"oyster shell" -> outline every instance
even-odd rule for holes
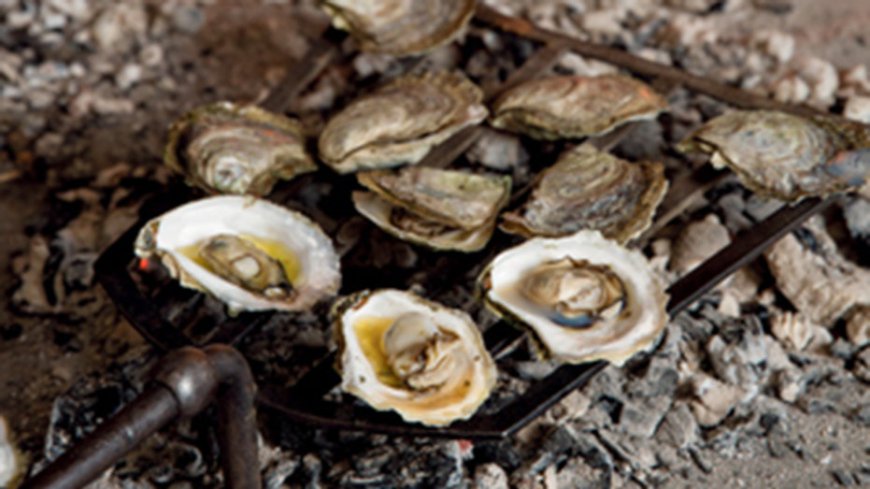
[[[777,111],[733,111],[711,120],[681,143],[677,148],[685,152],[697,151],[713,155],[710,162],[716,167],[727,166],[736,172],[742,183],[760,195],[786,200],[795,200],[807,196],[821,196],[835,192],[858,188],[867,184],[870,173],[870,128],[861,124],[824,117],[808,119]]]
[[[460,34],[474,13],[476,0],[428,0],[424,2],[417,0],[322,0],[321,4],[333,18],[333,24],[338,28],[350,31],[364,50],[383,52],[398,55],[418,54],[452,41]]]
[[[501,227],[505,232],[527,236],[564,236],[582,229],[593,229],[601,231],[604,236],[623,243],[639,235],[650,226],[656,208],[663,198],[668,186],[662,164],[651,162],[633,164],[597,150],[592,145],[584,144],[565,152],[554,165],[543,172],[528,201],[518,211],[503,214]]]
[[[418,167],[407,167],[397,171],[372,171],[358,174],[358,181],[372,192],[354,192],[353,201],[358,211],[387,232],[401,239],[441,250],[475,251],[484,247],[491,237],[499,210],[505,205],[510,195],[511,177],[468,173],[460,171]]]
[[[370,94],[354,101],[329,120],[319,138],[318,147],[322,160],[341,174],[366,169],[386,168],[420,161],[431,148],[465,127],[479,123],[486,118],[487,110],[481,103],[482,91],[460,73],[441,72],[421,75],[408,75],[395,80]]]
[[[185,175],[189,183],[212,193],[247,194],[261,196],[268,194],[278,179],[288,180],[300,174],[314,171],[316,166],[305,150],[305,139],[298,121],[268,112],[255,106],[242,106],[227,102],[219,102],[192,110],[177,121],[170,128],[168,141],[164,154],[165,164],[175,171]]]
[[[297,311],[307,309],[319,301],[336,293],[341,281],[338,258],[329,239],[318,226],[303,215],[263,200],[238,196],[217,196],[191,202],[149,221],[141,230],[136,241],[136,255],[148,259],[157,257],[183,286],[209,293],[228,305],[231,314],[243,310],[274,310]]]
[[[564,362],[578,363],[602,359],[621,365],[636,352],[650,348],[669,321],[665,309],[667,297],[659,280],[643,256],[603,237],[598,231],[581,231],[564,238],[535,238],[499,254],[487,267],[478,279],[486,304],[496,313],[531,329],[546,354]]]
[[[624,75],[614,74],[590,77],[578,76],[557,76],[532,80],[513,87],[500,96],[494,104],[491,123],[495,127],[522,133],[537,139],[580,138],[604,133],[632,120],[653,118],[667,107],[667,102],[651,88],[638,80]]]
[[[386,289],[371,292],[365,291],[340,300],[334,307],[334,330],[341,349],[338,365],[342,375],[342,389],[360,398],[377,410],[395,410],[407,421],[436,426],[445,425],[457,420],[469,418],[486,399],[497,381],[495,365],[485,347],[477,326],[465,312],[448,308],[403,291]]]

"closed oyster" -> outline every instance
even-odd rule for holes
[[[353,102],[329,120],[320,136],[318,146],[322,160],[341,174],[366,169],[386,168],[419,161],[435,146],[466,126],[477,124],[486,118],[487,110],[482,104],[482,91],[460,73],[444,73],[404,76]]]
[[[537,139],[580,138],[605,133],[623,124],[633,120],[653,118],[667,107],[667,102],[651,88],[640,81],[624,75],[614,74],[591,77],[575,76],[557,76],[532,80],[513,87],[498,98],[493,107],[492,126],[522,133]]]
[[[304,216],[266,201],[238,196],[217,196],[188,203],[150,221],[144,226],[136,240],[136,255],[145,258],[159,258],[169,271],[183,286],[209,293],[228,305],[231,313],[243,310],[271,310],[300,311],[337,292],[341,281],[338,258],[329,239],[317,225]]]
[[[241,106],[228,102],[220,102],[192,110],[170,127],[169,139],[164,154],[165,165],[187,177],[188,183],[213,193],[246,194],[260,196],[268,194],[278,179],[290,180],[297,175],[315,170],[316,166],[306,152],[304,145],[305,141],[298,122],[280,115],[270,113],[255,106]]]
[[[487,267],[477,281],[486,303],[497,314],[530,329],[545,353],[558,360],[570,363],[579,363],[602,359],[620,365],[637,352],[651,347],[669,321],[665,309],[667,297],[659,280],[643,256],[603,237],[598,231],[581,231],[568,237],[555,239],[535,238],[499,254]]]
[[[477,326],[465,312],[448,308],[403,291],[387,289],[370,292],[364,291],[339,301],[334,308],[334,330],[341,350],[337,364],[342,375],[341,389],[357,396],[378,410],[394,410],[407,421],[436,426],[445,425],[457,420],[469,418],[486,399],[494,386],[496,378],[494,362],[487,351]]]
[[[422,2],[418,0],[321,0],[322,5],[333,18],[333,23],[336,27],[350,31],[360,44],[362,49],[399,55],[418,54],[452,41],[459,35],[474,13],[476,0],[428,0]]]
[[[870,130],[866,125],[823,117],[808,119],[777,111],[733,111],[711,120],[679,145],[681,151],[698,151],[712,155],[711,162],[715,167],[727,166],[736,172],[742,183],[760,195],[787,200],[795,200],[807,196],[821,196],[835,192],[857,188],[867,184],[870,173]]]
[[[499,210],[505,205],[510,194],[511,180],[508,176],[480,175],[460,171],[418,167],[407,167],[397,171],[372,171],[358,174],[358,181],[372,192],[354,192],[353,200],[357,210],[387,232],[401,239],[441,250],[475,251],[484,247],[492,235]]]
[[[622,243],[637,236],[650,226],[656,208],[663,198],[668,186],[664,177],[662,164],[651,162],[633,164],[597,150],[593,146],[584,144],[564,153],[554,165],[543,172],[528,201],[517,211],[504,214],[501,227],[505,232],[527,236],[564,236],[582,229],[592,229],[601,231],[605,237],[616,240]]]

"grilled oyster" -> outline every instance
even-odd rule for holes
[[[216,196],[188,203],[150,221],[141,230],[136,241],[136,255],[145,258],[159,258],[173,277],[178,278],[183,286],[209,293],[228,305],[231,314],[243,310],[274,310],[297,311],[306,309],[325,298],[336,293],[340,285],[339,261],[331,242],[317,225],[302,215],[263,200],[234,196]]]
[[[569,363],[579,363],[602,359],[620,365],[637,352],[649,348],[659,336],[668,319],[665,309],[667,297],[647,261],[639,252],[629,250],[602,237],[598,231],[581,231],[564,238],[535,238],[499,254],[481,274],[478,283],[486,303],[494,312],[530,329],[542,348],[541,353]]]
[[[278,179],[291,179],[297,175],[315,170],[316,166],[304,150],[304,137],[298,122],[280,115],[270,113],[255,106],[241,106],[228,102],[220,102],[195,109],[185,115],[170,127],[169,138],[164,154],[164,160],[167,166],[187,177],[188,183],[213,193],[247,194],[261,196],[268,194]]]
[[[341,349],[338,365],[342,375],[342,389],[359,397],[377,410],[396,410],[405,420],[434,426],[445,425],[457,420],[469,418],[486,399],[495,384],[496,374],[494,363],[484,345],[481,334],[472,320],[465,312],[448,308],[403,291],[387,289],[370,292],[364,291],[339,301],[334,308],[336,336]]]
[[[605,133],[623,124],[633,120],[653,118],[667,107],[667,102],[651,88],[638,80],[618,74],[591,77],[577,76],[556,76],[528,81],[510,89],[500,96],[494,104],[491,123],[494,127],[522,133],[537,139],[580,138]]]
[[[350,31],[364,50],[383,52],[398,55],[418,54],[452,41],[461,33],[473,14],[476,0],[428,0],[424,2],[417,0],[322,0],[321,4],[333,18],[333,24],[338,28]]]
[[[808,196],[819,196],[849,189],[855,189],[867,184],[870,173],[870,129],[864,125],[848,121],[822,117],[810,119],[775,111],[733,111],[711,120],[679,145],[678,149],[685,152],[698,151],[712,155],[711,162],[716,167],[726,166],[736,172],[742,183],[760,195],[793,201]]]
[[[329,120],[319,139],[319,152],[322,160],[341,174],[366,169],[383,168],[418,162],[435,146],[463,128],[480,122],[486,118],[487,110],[482,104],[482,91],[460,73],[440,73],[404,76],[353,102]]]
[[[601,231],[605,237],[616,240],[622,243],[639,235],[650,225],[657,206],[663,198],[668,186],[663,173],[663,164],[650,162],[632,164],[600,151],[590,145],[584,144],[565,152],[554,165],[543,172],[529,200],[518,211],[504,214],[501,227],[505,232],[527,236],[564,236],[582,229],[592,229]]]
[[[511,180],[508,176],[480,175],[458,171],[418,167],[407,167],[397,171],[384,170],[358,173],[358,181],[372,192],[353,192],[353,201],[358,211],[387,232],[401,239],[442,250],[476,251],[484,247],[491,237],[499,210],[505,205],[510,194]]]

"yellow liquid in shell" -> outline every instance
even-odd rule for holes
[[[372,366],[380,382],[392,387],[401,388],[405,384],[394,373],[387,360],[383,345],[383,337],[395,319],[387,317],[364,317],[356,320],[353,326],[361,349],[366,358]]]
[[[299,259],[292,250],[280,242],[275,240],[271,240],[250,235],[240,234],[238,237],[253,244],[255,247],[277,260],[281,264],[287,278],[294,286],[300,278],[300,266]],[[215,273],[202,258],[198,252],[203,243],[196,243],[177,249],[181,254],[192,260],[200,266],[214,273]]]

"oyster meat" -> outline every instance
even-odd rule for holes
[[[742,183],[760,195],[786,200],[795,200],[808,196],[821,196],[835,192],[858,188],[870,183],[870,128],[862,124],[820,116],[810,119],[775,111],[733,111],[711,120],[681,143],[678,149],[685,152],[698,151],[712,155],[711,162],[716,167],[727,166],[736,172]]]
[[[289,180],[298,175],[316,170],[316,166],[305,150],[305,139],[298,121],[268,112],[255,106],[242,106],[227,102],[220,102],[195,109],[185,115],[170,127],[169,138],[164,155],[164,161],[168,167],[186,176],[188,183],[212,193],[246,194],[260,196],[268,194],[279,179]]]
[[[486,118],[487,110],[481,103],[482,91],[460,73],[441,72],[421,75],[406,75],[351,103],[329,120],[319,138],[318,147],[322,160],[341,174],[366,169],[383,168],[418,162],[435,146],[463,128],[481,122]]]
[[[353,192],[353,201],[358,211],[387,232],[401,239],[441,250],[475,251],[484,247],[491,237],[499,211],[506,203],[510,195],[511,181],[510,177],[422,167],[407,167],[397,171],[383,170],[359,173],[357,180],[371,192]]]
[[[525,134],[533,138],[550,140],[568,138],[580,138],[605,133],[623,124],[634,120],[654,118],[667,107],[667,102],[649,86],[633,78],[623,75],[612,74],[591,77],[577,76],[556,76],[532,80],[518,85],[508,90],[497,99],[494,105],[491,123],[495,127]]]
[[[448,308],[403,291],[387,289],[361,292],[338,301],[334,308],[334,329],[341,349],[338,364],[342,377],[342,389],[360,398],[377,410],[395,410],[407,421],[436,426],[471,417],[493,389],[496,379],[495,365],[485,347],[477,326],[465,312]]]
[[[535,238],[499,254],[481,274],[478,283],[487,306],[499,315],[531,330],[543,355],[569,363],[579,363],[604,359],[620,366],[636,352],[650,348],[666,326],[668,319],[665,309],[667,297],[660,282],[643,255],[604,238],[598,231],[581,231],[565,238]]]
[[[459,36],[474,13],[476,0],[321,0],[323,7],[333,17],[333,23],[337,28],[348,30],[358,41],[364,50],[382,52],[398,55],[418,54],[447,43]]]
[[[584,144],[565,152],[554,165],[542,173],[529,199],[520,210],[503,214],[501,227],[505,232],[527,236],[564,236],[582,229],[599,230],[606,237],[623,243],[639,235],[650,226],[654,214],[668,187],[662,164],[653,162],[630,163],[598,150],[590,145]]]
[[[150,221],[141,230],[136,241],[136,254],[145,259],[159,258],[173,277],[178,278],[183,286],[209,293],[228,305],[230,312],[269,310],[300,311],[337,292],[341,281],[338,258],[329,239],[316,224],[300,214],[263,200],[238,196],[216,196],[188,203]]]

